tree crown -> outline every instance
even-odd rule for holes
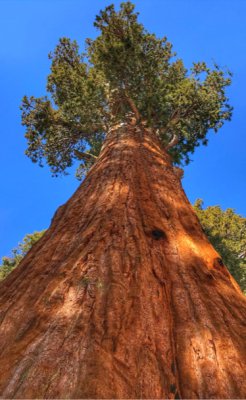
[[[231,116],[232,110],[225,92],[226,88],[231,82],[230,73],[225,72],[216,65],[210,68],[203,62],[194,63],[192,68],[188,71],[181,60],[173,53],[171,44],[165,37],[160,39],[148,32],[138,20],[138,16],[131,2],[121,3],[119,11],[111,4],[97,15],[94,24],[99,33],[95,40],[87,39],[85,53],[80,53],[77,42],[66,38],[61,38],[53,53],[49,55],[51,62],[51,71],[47,80],[47,95],[40,98],[24,96],[22,103],[22,122],[26,127],[27,148],[26,153],[32,161],[42,163],[46,161],[54,175],[65,171],[78,158],[81,162],[82,172],[92,164],[98,154],[109,127],[118,122],[125,121],[129,113],[133,113],[138,123],[144,122],[154,130],[171,154],[175,163],[188,163],[195,148],[201,144],[207,145],[207,134],[210,129],[218,130]]]

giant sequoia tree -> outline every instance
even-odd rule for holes
[[[138,21],[132,3],[124,3],[118,12],[111,6],[100,12],[94,23],[100,34],[95,40],[87,40],[86,54],[80,54],[77,43],[63,37],[50,57],[52,61],[47,87],[48,95],[42,98],[24,98],[22,108],[28,143],[27,153],[34,162],[47,162],[54,174],[65,172],[75,159],[80,160],[80,172],[89,171],[80,187],[67,203],[58,209],[48,230],[0,286],[0,391],[2,398],[244,398],[246,394],[245,379],[245,299],[221,258],[208,241],[182,189],[175,165],[187,161],[197,145],[206,143],[209,129],[217,130],[232,114],[224,91],[231,81],[217,65],[209,69],[204,62],[196,63],[188,72],[180,59],[175,58],[170,43],[147,32]]]

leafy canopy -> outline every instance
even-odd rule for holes
[[[218,130],[226,120],[230,119],[232,110],[225,93],[226,87],[231,84],[230,74],[221,70],[216,64],[211,69],[203,62],[194,63],[190,70],[186,69],[182,61],[173,53],[171,44],[165,37],[160,39],[148,32],[138,20],[138,16],[131,2],[121,3],[119,11],[111,4],[97,15],[94,25],[100,33],[95,40],[87,39],[85,53],[80,53],[77,42],[66,38],[61,38],[54,52],[49,55],[51,62],[51,71],[47,80],[47,96],[39,98],[24,96],[22,104],[22,121],[25,126],[28,145],[26,152],[33,162],[39,162],[41,166],[45,160],[54,175],[63,172],[72,165],[74,160],[80,160],[82,169],[89,168],[95,159],[90,154],[97,156],[109,127],[116,123],[125,121],[130,113],[134,113],[138,123],[143,122],[152,128],[172,155],[175,163],[188,163],[195,148],[201,144],[207,145],[207,134],[210,129]]]
[[[246,219],[235,213],[233,209],[229,208],[224,211],[218,206],[211,206],[203,209],[203,200],[199,199],[194,203],[194,208],[197,214],[203,228],[210,241],[212,244],[222,257],[225,264],[234,278],[239,284],[246,295]]]

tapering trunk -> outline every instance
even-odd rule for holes
[[[240,290],[206,237],[184,193],[167,154],[161,149],[157,138],[145,129],[131,126],[123,126],[111,131],[100,156],[83,183],[69,201],[57,211],[50,227],[43,237],[30,251],[16,270],[0,285],[0,392],[2,398],[137,398],[246,398],[245,361],[245,321],[246,301]]]

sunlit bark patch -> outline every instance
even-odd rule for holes
[[[172,167],[169,157],[151,132],[135,130],[131,125],[120,128],[120,135],[113,131],[107,137],[104,148],[85,180],[64,207],[59,211],[45,234],[0,286],[0,393],[2,398],[113,399],[244,398],[246,394],[245,369],[245,299],[217,253],[207,239]]]

